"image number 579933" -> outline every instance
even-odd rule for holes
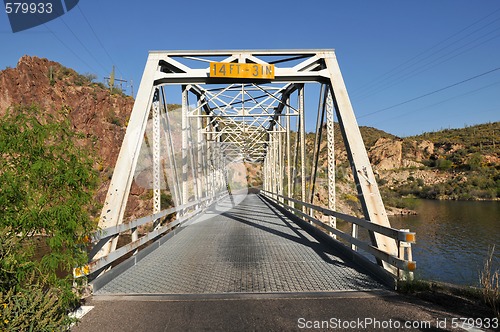
[[[51,14],[53,11],[53,7],[52,3],[48,2],[46,3],[42,2],[38,3],[18,2],[5,2],[5,10],[7,14],[15,13],[16,14],[20,13],[25,14]]]
[[[7,14],[13,33],[29,29],[48,22],[61,16],[72,9],[78,4],[79,0],[20,0],[16,1],[8,0],[4,0],[5,13]]]

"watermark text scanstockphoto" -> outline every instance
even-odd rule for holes
[[[450,328],[454,329],[461,328],[466,330],[475,328],[498,329],[500,326],[499,318],[439,318],[433,321],[403,321],[390,319],[386,320],[381,320],[376,318],[368,317],[346,320],[335,318],[331,318],[328,320],[310,320],[303,318],[297,319],[297,325],[299,329],[357,329],[376,330],[399,329],[445,329]]]

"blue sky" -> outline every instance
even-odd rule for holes
[[[5,12],[0,13],[0,69],[10,66],[14,67],[21,56],[25,54],[48,58],[83,73],[95,73],[101,81],[110,73],[113,64],[117,69],[117,77],[133,81],[137,89],[149,50],[234,49],[285,49],[330,48],[335,49],[359,124],[376,127],[400,136],[419,134],[423,132],[500,120],[500,6],[500,0],[422,0],[414,1],[386,0],[260,1],[241,2],[231,1],[92,1],[80,0],[79,5],[65,15],[46,24],[23,32],[12,33]]]

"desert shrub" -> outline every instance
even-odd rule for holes
[[[475,153],[470,156],[467,164],[469,169],[474,171],[476,170],[480,170],[482,166],[482,157],[480,153]]]
[[[33,273],[26,282],[22,286],[14,287],[0,291],[0,330],[5,331],[46,331],[67,330],[73,321],[68,315],[68,308],[65,299],[64,291],[57,287],[44,285]]]
[[[86,263],[85,237],[96,228],[89,216],[88,209],[92,203],[92,191],[96,188],[97,174],[92,169],[92,152],[78,144],[79,137],[62,111],[56,118],[35,106],[11,108],[0,121],[0,206],[0,293],[4,302],[0,303],[10,316],[7,330],[31,330],[29,326],[17,327],[15,317],[24,317],[28,322],[36,318],[36,312],[43,312],[48,323],[47,328],[38,326],[32,330],[52,330],[52,323],[64,322],[60,316],[76,304],[77,298],[72,292],[72,268]],[[45,249],[43,253],[38,249],[41,242]]]
[[[448,170],[453,166],[453,162],[452,161],[447,159],[446,159],[441,158],[437,159],[434,166],[440,170]]]

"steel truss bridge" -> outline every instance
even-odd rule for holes
[[[326,291],[381,288],[381,284],[394,285],[395,280],[410,276],[415,267],[411,254],[411,243],[415,243],[415,233],[391,228],[336,58],[334,50],[310,50],[232,51],[156,51],[150,52],[101,214],[88,265],[75,269],[75,276],[87,275],[93,280],[95,293],[159,293],[168,294],[201,293]],[[336,177],[334,127],[335,118],[339,125],[364,217],[359,218],[336,211]],[[145,187],[152,195],[152,214],[135,218],[125,218],[128,199],[133,186]],[[244,173],[248,164],[260,169],[263,182],[258,194],[247,191]],[[315,144],[306,146],[306,121],[316,121]],[[328,206],[319,206],[315,195],[320,185],[328,191]],[[318,174],[321,165],[327,165],[326,177]],[[325,149],[328,160],[320,160],[320,151]],[[165,207],[165,197],[171,197],[172,204]]]

